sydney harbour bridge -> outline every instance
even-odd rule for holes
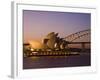
[[[39,49],[34,49],[30,47],[30,44],[26,43],[28,44],[24,44],[24,54],[25,58],[27,56],[62,56],[75,55],[79,55],[81,52],[90,53],[90,46],[87,48],[86,45],[90,45],[91,45],[90,38],[91,34],[90,29],[86,29],[88,30],[84,30],[77,32],[71,34],[66,36],[67,37],[62,38],[58,37],[58,33],[52,32],[47,35],[46,34],[46,38],[45,36],[42,42],[43,46],[43,47]],[[85,39],[85,37],[88,37],[89,39],[89,41],[83,41],[85,40],[80,41],[76,41],[79,39],[83,39],[81,38]],[[77,48],[77,47],[72,48],[68,45],[79,45],[81,46]]]

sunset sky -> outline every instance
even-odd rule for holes
[[[41,41],[44,37],[45,36],[49,33],[51,32],[55,32],[59,33],[59,37],[65,37],[70,34],[83,30],[90,29],[91,23],[91,14],[87,13],[77,13],[61,12],[45,11],[36,11],[28,10],[24,10],[23,13],[23,23],[24,35],[23,33],[24,37],[24,42],[27,42],[31,40],[36,40]]]

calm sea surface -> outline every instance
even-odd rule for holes
[[[36,69],[41,68],[49,68],[64,67],[68,67],[83,66],[90,66],[91,64],[91,58],[89,53],[80,53],[81,55],[67,56],[46,56],[34,57],[36,56],[30,57],[24,57],[23,60],[23,69],[35,69],[38,68]]]

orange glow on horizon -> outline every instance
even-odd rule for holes
[[[42,47],[42,43],[38,41],[34,40],[30,40],[32,41],[29,41],[29,45],[30,44],[32,48],[37,49],[41,49]]]

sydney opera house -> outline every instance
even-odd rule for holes
[[[62,50],[67,48],[67,41],[66,41],[62,38],[58,37],[58,33],[52,32],[48,34],[43,38],[44,39],[40,42],[34,41],[29,41],[29,43],[24,44],[24,52],[25,50],[34,51],[39,51],[39,50],[43,51],[44,49],[44,51],[57,50]]]

